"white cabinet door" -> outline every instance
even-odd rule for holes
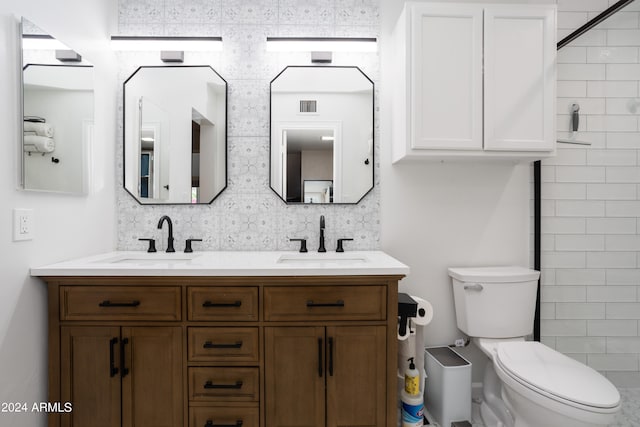
[[[482,25],[483,9],[481,5],[414,4],[415,9],[411,13],[410,36],[410,79],[411,149],[482,150]]]
[[[484,150],[527,151],[551,151],[555,145],[555,61],[556,55],[555,30],[555,9],[551,7],[531,5],[525,6],[496,5],[485,7],[484,86]]]

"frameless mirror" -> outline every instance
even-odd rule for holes
[[[88,183],[88,172],[89,154],[93,139],[94,119],[93,115],[94,107],[93,67],[84,61],[78,65],[62,64],[60,58],[69,58],[59,53],[69,52],[74,53],[29,21],[22,18],[22,55],[23,61],[22,86],[23,92],[22,183],[23,189],[78,194],[86,194]],[[80,61],[79,55],[75,60]]]
[[[373,127],[374,119],[374,84],[358,67],[304,66],[289,66],[271,81],[270,187],[287,203],[357,203],[374,187],[373,169],[374,159]]]
[[[210,66],[141,66],[124,82],[124,187],[140,204],[209,204],[227,187],[226,131],[226,111],[227,85],[225,80]]]

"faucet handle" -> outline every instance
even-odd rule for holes
[[[300,243],[300,247],[299,252],[304,253],[308,252],[306,245],[306,239],[298,238],[291,238],[290,241],[299,241]]]
[[[345,241],[352,241],[355,239],[351,238],[342,238],[337,240],[337,245],[336,252],[344,252],[343,243]]]
[[[157,252],[156,250],[155,243],[155,239],[149,238],[140,238],[137,240],[142,241],[148,241],[149,245],[147,251],[148,252],[150,253]]]
[[[186,239],[186,244],[184,252],[187,253],[192,253],[193,251],[191,243],[195,241],[196,242],[202,242],[202,239],[189,238],[191,239]]]

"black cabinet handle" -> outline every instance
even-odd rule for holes
[[[115,365],[114,359],[115,347],[119,339],[115,337],[111,339],[109,344],[110,348],[110,364],[109,369],[110,373],[110,377],[114,377],[118,373],[118,369]]]
[[[243,343],[242,341],[238,341],[234,343],[223,343],[217,344],[210,342],[212,341],[207,341],[203,344],[203,348],[208,349],[238,349],[242,347]]]
[[[242,305],[242,301],[238,300],[230,303],[216,303],[209,301],[205,301],[202,305],[202,307],[208,308],[213,307],[239,307]]]
[[[323,359],[322,355],[323,353],[322,349],[323,345],[322,338],[318,338],[318,371],[319,377],[323,377]]]
[[[312,300],[308,300],[306,304],[307,307],[344,307],[345,305],[344,301],[342,300],[337,300],[336,302],[322,303],[317,303]]]
[[[122,343],[121,348],[121,358],[120,362],[121,370],[121,377],[123,378],[129,373],[129,369],[125,367],[125,350],[126,344],[130,343],[128,338],[123,338],[121,342]]]
[[[207,381],[204,385],[204,389],[241,389],[243,385],[242,381],[238,380],[233,384],[215,384],[211,381]]]
[[[112,302],[109,300],[105,300],[100,303],[99,304],[100,307],[136,307],[140,305],[140,301],[136,300],[135,300],[131,302],[122,302],[120,303],[116,302]]]
[[[237,420],[235,424],[216,424],[211,420],[207,420],[206,425],[205,423],[204,427],[242,427],[243,423],[243,420]]]
[[[328,364],[329,364],[328,370],[330,376],[333,376],[334,367],[333,356],[333,337],[329,337],[328,340],[328,344],[329,360]]]

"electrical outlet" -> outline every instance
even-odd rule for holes
[[[32,240],[34,236],[34,220],[33,209],[19,209],[17,208],[13,210],[13,240],[16,241]]]

